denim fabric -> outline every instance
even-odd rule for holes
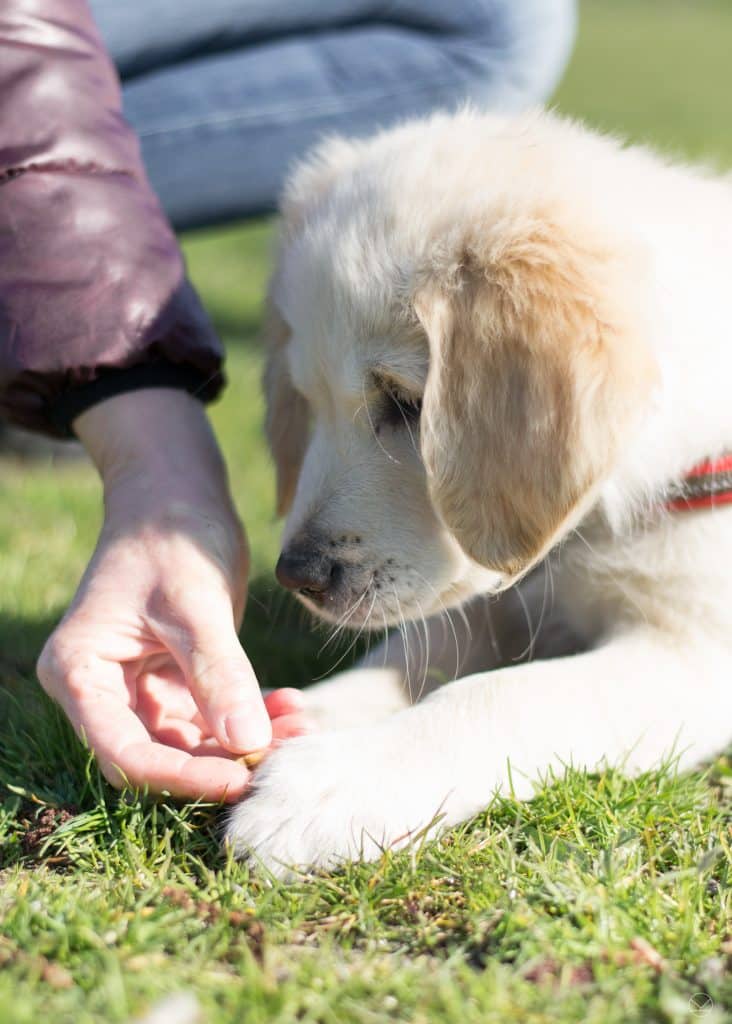
[[[140,137],[148,175],[174,225],[179,229],[272,211],[283,179],[294,160],[325,133],[363,135],[407,117],[456,106],[468,100],[481,107],[510,112],[541,102],[549,95],[563,69],[574,37],[576,0],[259,0],[91,0],[91,7],[123,80],[125,114]]]

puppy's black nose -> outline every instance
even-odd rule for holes
[[[280,584],[287,589],[300,592],[314,600],[322,600],[327,592],[342,576],[342,566],[323,552],[310,545],[290,545],[282,552],[276,565],[275,574]]]

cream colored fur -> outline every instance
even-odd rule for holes
[[[669,515],[658,498],[699,459],[732,448],[732,335],[728,285],[732,256],[732,184],[705,171],[679,166],[545,113],[506,119],[468,112],[410,123],[365,142],[327,142],[292,176],[283,203],[283,233],[271,297],[268,431],[278,468],[281,511],[289,511],[283,543],[308,535],[319,539],[345,567],[344,583],[320,612],[347,629],[402,627],[408,652],[393,638],[358,668],[308,690],[323,732],[283,744],[259,770],[252,795],[233,811],[227,832],[238,853],[252,852],[278,873],[290,865],[326,865],[406,843],[415,831],[463,822],[510,782],[522,797],[549,767],[623,761],[629,770],[643,770],[674,750],[684,767],[709,756],[732,738],[732,508]]]

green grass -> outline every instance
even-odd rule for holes
[[[504,799],[442,841],[312,881],[276,884],[226,860],[217,843],[217,809],[159,803],[110,791],[34,682],[34,656],[71,596],[92,548],[100,514],[98,485],[86,464],[25,467],[6,460],[0,463],[0,934],[0,1024],[50,1019],[57,1022],[129,1021],[170,992],[193,992],[211,1024],[266,1021],[357,1022],[599,1022],[732,1020],[732,765],[722,756],[707,774],[676,776],[671,765],[633,781],[616,772],[546,781],[528,806]],[[731,7],[728,0],[596,0],[584,4],[580,44],[556,99],[558,107],[606,128],[656,142],[667,149],[732,167]],[[279,535],[272,508],[272,472],[261,440],[260,355],[256,340],[271,228],[263,224],[197,234],[184,240],[191,271],[228,346],[230,389],[212,413],[252,543],[254,583],[242,638],[264,683],[298,684],[327,669],[301,613],[277,594],[270,579]],[[708,993],[715,1008],[695,1017],[693,994]]]

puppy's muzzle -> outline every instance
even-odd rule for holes
[[[309,540],[289,544],[282,552],[276,565],[275,574],[279,583],[287,589],[301,594],[316,604],[323,604],[342,581],[344,570],[342,564],[330,556],[318,545]]]

